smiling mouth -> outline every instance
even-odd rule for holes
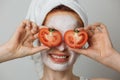
[[[62,64],[68,62],[70,56],[69,55],[59,54],[49,54],[50,59],[55,63]]]

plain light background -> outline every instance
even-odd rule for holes
[[[120,0],[79,0],[79,1],[84,7],[88,13],[89,20],[89,24],[92,24],[96,22],[102,22],[107,25],[108,30],[110,34],[111,39],[114,47],[120,52]],[[32,0],[0,0],[0,45],[1,45],[8,41],[15,31],[17,27],[18,27],[22,20],[24,20],[25,16],[26,16],[29,5],[31,1]],[[14,60],[13,60],[6,62],[0,64],[0,80],[39,80],[35,71],[35,67],[33,62],[30,56],[29,57],[21,58]],[[76,63],[74,68],[74,72],[75,74],[84,76],[89,77],[101,77],[110,78],[114,80],[120,80],[120,73],[117,72],[111,69],[106,67],[103,65],[84,56],[81,56]]]

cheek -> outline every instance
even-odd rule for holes
[[[69,52],[71,56],[69,61],[74,64],[75,62],[79,56],[80,55],[72,51],[69,51]]]
[[[50,50],[42,50],[41,53],[42,60],[43,59],[48,57],[48,52],[49,54]]]
[[[44,64],[45,62],[48,58],[48,56],[47,51],[42,51],[41,54],[41,59]]]

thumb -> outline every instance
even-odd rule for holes
[[[44,46],[36,46],[38,47],[34,47],[31,52],[30,55],[31,53],[31,55],[39,52],[45,50],[49,50],[51,48]]]
[[[71,48],[69,49],[79,54],[87,55],[88,53],[87,49],[79,49]]]

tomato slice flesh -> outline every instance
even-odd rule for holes
[[[40,42],[41,42],[45,45],[49,47],[55,47],[60,45],[62,40],[62,36],[60,32],[57,30],[51,32],[49,29],[50,28],[41,28],[38,35]]]
[[[82,46],[84,46],[87,41],[88,37],[87,32],[84,30],[81,31],[77,33],[73,30],[70,30],[66,32],[64,36],[65,42],[69,47],[74,48],[82,48]]]

